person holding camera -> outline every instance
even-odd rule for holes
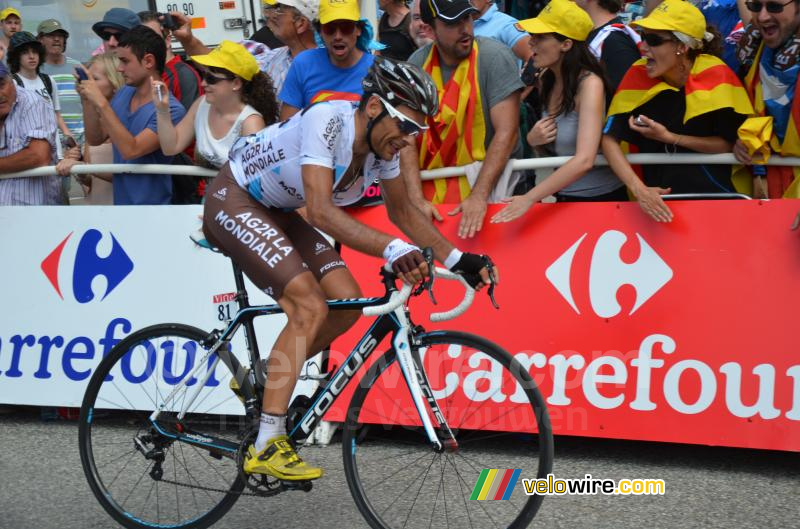
[[[643,57],[629,69],[612,101],[602,143],[603,152],[615,173],[626,185],[647,215],[659,222],[671,222],[673,214],[661,197],[666,194],[735,192],[731,177],[731,167],[727,165],[674,165],[664,164],[643,166],[643,180],[638,177],[623,153],[620,143],[624,141],[636,146],[642,153],[730,153],[737,138],[737,129],[754,110],[747,93],[733,71],[718,57],[720,36],[712,32],[701,12],[690,3],[682,0],[665,0],[646,17],[631,23],[641,29]]]
[[[173,158],[161,152],[157,132],[157,111],[152,101],[153,81],[160,81],[165,62],[166,52],[164,40],[147,27],[137,26],[129,31],[121,38],[115,51],[120,61],[119,70],[127,85],[119,89],[109,102],[93,78],[83,79],[76,87],[83,100],[87,142],[92,146],[102,145],[109,137],[112,143],[114,163],[141,164],[170,164]],[[173,191],[171,174],[156,174],[116,173],[113,177],[114,205],[146,205],[171,204]],[[168,112],[173,123],[179,122],[185,114],[183,106],[170,94]],[[86,78],[86,71],[81,67],[77,72]]]
[[[607,167],[593,168],[601,140],[607,87],[602,68],[587,46],[586,39],[593,27],[591,17],[570,0],[552,0],[536,18],[521,21],[520,25],[530,34],[534,65],[543,72],[536,81],[540,99],[542,115],[529,132],[526,139],[540,156],[572,156],[567,162],[526,193],[504,200],[509,205],[493,216],[492,223],[509,222],[519,217],[547,196],[555,195],[558,201],[627,201],[624,186]]]
[[[195,154],[207,166],[218,169],[228,161],[229,151],[239,137],[251,135],[276,122],[278,117],[278,106],[270,78],[260,70],[258,63],[243,45],[225,40],[208,54],[190,56],[201,69],[206,94],[194,103],[182,120],[175,125],[170,118],[168,103],[168,92],[157,93],[158,88],[165,88],[163,83],[153,81],[153,101],[157,110],[158,137],[162,151],[169,156],[177,154],[196,141]]]
[[[191,66],[183,61],[180,56],[173,53],[171,45],[172,31],[178,27],[177,23],[169,13],[165,14],[154,11],[140,11],[138,15],[142,24],[152,29],[164,38],[166,46],[166,60],[162,78],[170,91],[181,103],[188,112],[192,105],[203,93],[203,90],[199,73]]]

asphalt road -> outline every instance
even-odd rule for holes
[[[725,528],[772,527],[781,528],[800,527],[800,454],[723,448],[559,437],[556,442],[555,474],[560,477],[582,477],[587,473],[599,478],[660,478],[666,481],[666,496],[564,496],[546,498],[532,526],[582,528],[665,528],[714,527]],[[18,409],[13,413],[0,416],[0,529],[76,529],[117,527],[92,496],[81,469],[77,443],[77,423],[64,421],[41,422],[37,411]],[[285,527],[322,528],[366,528],[350,496],[343,474],[340,443],[325,447],[306,447],[303,456],[326,469],[326,476],[316,484],[312,493],[293,492],[266,499],[242,498],[215,527],[239,529]]]

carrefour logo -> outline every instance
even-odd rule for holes
[[[624,285],[631,285],[636,293],[635,302],[628,315],[632,315],[673,277],[673,271],[647,242],[637,233],[640,251],[638,259],[632,263],[626,263],[620,257],[620,251],[627,241],[627,236],[620,231],[610,230],[603,233],[598,239],[593,249],[588,277],[588,285],[590,304],[596,315],[603,318],[611,318],[621,313],[622,309],[617,300],[617,292]],[[577,314],[581,314],[573,295],[573,263],[576,253],[588,235],[587,232],[547,268],[545,273],[546,277]]]
[[[63,301],[62,284],[59,278],[71,277],[72,294],[79,303],[87,303],[95,299],[95,293],[92,289],[93,280],[101,275],[106,281],[106,288],[100,300],[104,300],[134,269],[134,264],[114,235],[110,233],[111,249],[107,256],[101,257],[98,252],[98,246],[104,235],[96,229],[88,229],[78,242],[73,259],[63,252],[74,232],[71,233],[49,253],[41,263],[41,269],[59,296]]]

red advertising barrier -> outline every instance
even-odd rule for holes
[[[789,231],[800,201],[781,200],[768,202],[746,201],[673,202],[674,222],[667,224],[654,223],[633,203],[536,205],[523,219],[511,224],[485,225],[476,239],[456,242],[462,250],[489,253],[499,268],[501,281],[496,293],[501,309],[495,311],[483,293],[470,310],[456,320],[433,325],[426,317],[433,307],[424,295],[412,300],[414,321],[428,329],[456,329],[480,334],[502,345],[530,371],[547,400],[555,433],[559,434],[800,451],[800,341],[797,337],[800,308],[800,232]],[[368,296],[383,293],[376,274],[382,261],[345,249],[343,256]],[[373,319],[363,317],[353,329],[333,345],[332,361],[339,364]],[[384,207],[357,211],[358,220],[390,233],[400,234],[387,219]],[[458,299],[458,286],[442,280],[435,285],[440,311]],[[457,241],[457,217],[449,217],[438,227],[452,241]],[[341,421],[347,397],[328,412],[327,420]],[[405,400],[407,391],[398,383],[397,395],[385,394],[386,399]],[[492,206],[488,217],[500,206]]]

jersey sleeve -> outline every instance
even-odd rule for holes
[[[336,164],[335,155],[337,143],[342,136],[345,122],[343,116],[337,112],[334,106],[326,103],[322,103],[311,106],[303,112],[301,126],[301,150],[300,165],[316,165],[334,169]]]

